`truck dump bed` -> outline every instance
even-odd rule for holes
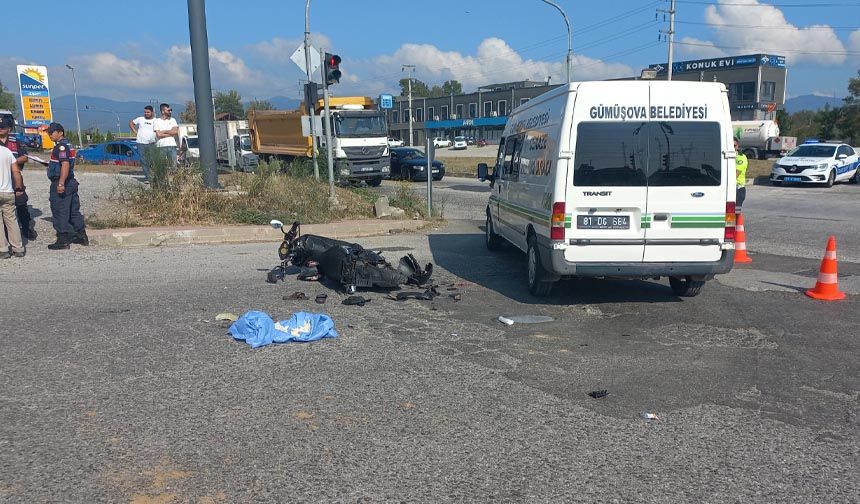
[[[258,154],[269,154],[310,157],[312,155],[311,148],[311,137],[303,135],[301,118],[303,114],[300,110],[288,111],[271,110],[263,111],[252,110],[248,112],[248,123],[253,151]]]

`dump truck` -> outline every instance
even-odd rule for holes
[[[369,185],[377,187],[390,172],[387,121],[371,97],[331,97],[330,102],[334,167],[336,176],[355,181],[364,181]],[[252,151],[265,159],[277,159],[289,162],[298,159],[311,157],[313,142],[310,133],[309,116],[304,114],[305,108],[303,104],[297,111],[248,111],[248,119]],[[324,107],[323,100],[319,100],[315,108],[317,124],[316,132],[318,136],[317,147],[319,153],[324,153],[326,144],[324,122],[320,120]]]
[[[216,157],[218,163],[240,171],[253,171],[258,166],[258,157],[251,149],[248,122],[244,120],[229,120],[214,122],[215,133]]]
[[[797,137],[780,136],[780,130],[778,124],[772,120],[760,120],[758,121],[732,121],[732,127],[734,136],[739,139],[741,151],[750,158],[757,159],[765,159],[769,157],[780,157],[797,146]]]

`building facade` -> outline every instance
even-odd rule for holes
[[[784,57],[778,55],[762,54],[747,55],[675,62],[672,66],[673,74],[672,79],[684,81],[711,81],[724,83],[727,88],[732,121],[775,119],[776,111],[784,109],[787,71]],[[657,71],[657,79],[666,79],[668,74],[668,63],[650,64],[650,69]]]

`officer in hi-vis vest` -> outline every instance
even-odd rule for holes
[[[737,137],[734,140],[734,148],[736,152],[736,174],[737,182],[736,205],[736,212],[740,214],[746,194],[746,190],[745,186],[746,182],[746,174],[748,166],[748,161],[747,156],[740,151],[739,141]]]

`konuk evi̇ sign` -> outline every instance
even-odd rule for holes
[[[25,126],[34,127],[49,124],[52,120],[52,115],[47,70],[46,66],[24,65],[18,65],[17,69],[23,116]]]

